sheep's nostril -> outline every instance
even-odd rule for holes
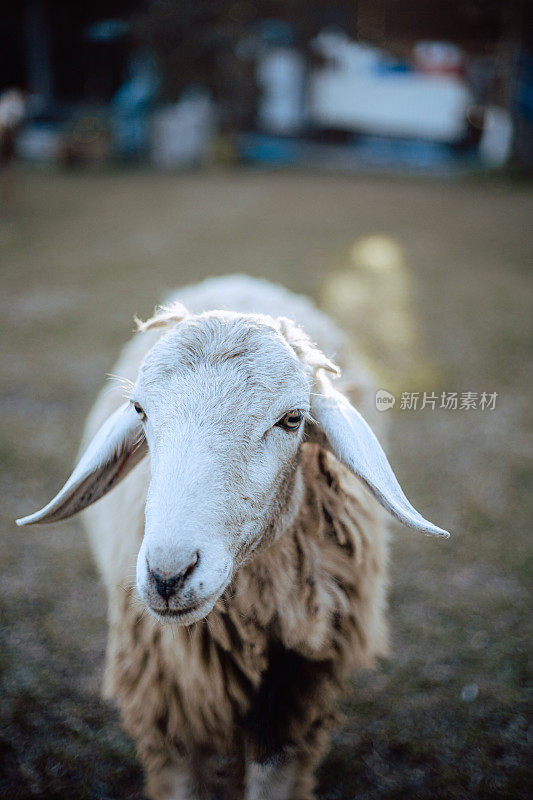
[[[185,567],[180,572],[168,577],[152,569],[147,561],[147,564],[149,573],[156,586],[157,591],[166,601],[180,589],[191,575],[196,568],[200,559],[199,553],[197,550],[193,557]]]
[[[152,571],[152,577],[155,583],[157,591],[165,600],[168,600],[175,592],[177,588],[178,578],[164,579],[157,573]]]
[[[200,556],[199,551],[195,551],[194,555],[188,565],[184,568],[180,574],[185,581],[189,577],[199,564]]]

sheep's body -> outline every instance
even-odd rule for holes
[[[368,666],[386,650],[385,597],[387,578],[386,524],[375,499],[347,469],[317,444],[304,444],[301,459],[305,494],[295,521],[278,540],[242,565],[208,617],[187,627],[162,626],[144,610],[134,591],[135,562],[143,536],[145,499],[151,470],[147,458],[103,500],[85,512],[85,522],[108,593],[110,630],[107,657],[106,692],[118,701],[126,730],[133,736],[146,771],[148,796],[166,800],[196,797],[189,788],[200,778],[205,790],[211,779],[221,788],[220,769],[230,774],[229,798],[300,800],[312,797],[313,771],[327,741],[327,732],[334,718],[335,699],[349,673],[359,666]],[[368,407],[368,379],[349,359],[347,340],[330,320],[305,300],[268,283],[238,278],[212,280],[180,292],[179,299],[193,312],[216,308],[290,316],[349,374],[350,389],[360,407]],[[136,336],[126,348],[114,372],[134,381],[142,358],[161,334],[157,329]],[[123,399],[118,385],[104,390],[89,419],[86,432],[87,441]]]

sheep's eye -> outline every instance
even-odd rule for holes
[[[276,424],[278,426],[286,430],[295,430],[299,428],[301,423],[303,419],[303,414],[299,411],[295,410],[291,410],[280,419]]]
[[[146,418],[146,414],[141,406],[138,402],[133,402],[133,407],[136,412],[139,416],[140,418],[144,420]]]

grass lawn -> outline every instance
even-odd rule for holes
[[[450,541],[433,540],[393,525],[390,658],[375,670],[358,676],[345,706],[346,725],[336,736],[319,776],[322,800],[402,800],[526,798],[531,790],[527,746],[527,646],[531,631],[529,526],[532,494],[527,429],[531,404],[530,321],[533,192],[530,187],[477,179],[458,182],[282,172],[217,172],[163,175],[139,171],[48,173],[22,169],[17,176],[17,196],[0,220],[2,349],[0,436],[0,476],[3,501],[0,544],[0,796],[7,798],[141,799],[142,777],[132,746],[120,729],[116,712],[100,700],[106,628],[105,598],[77,519],[45,528],[16,529],[13,519],[37,509],[52,497],[72,467],[84,418],[133,325],[133,315],[147,316],[168,290],[213,274],[240,272],[264,276],[333,305],[386,387],[399,397],[394,409],[387,412],[391,460],[411,500],[428,518],[454,532]],[[498,393],[494,410],[401,409],[400,396],[403,391]],[[349,304],[339,286],[354,289]]]

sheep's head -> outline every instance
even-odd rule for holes
[[[290,524],[297,510],[301,492],[297,462],[306,417],[310,411],[310,374],[287,341],[278,324],[267,318],[215,312],[186,318],[156,343],[142,364],[130,401],[142,421],[151,461],[151,477],[146,506],[145,536],[137,560],[137,588],[150,609],[162,615],[173,615],[187,622],[205,615],[228,584],[236,568],[258,548],[270,543]],[[183,615],[175,609],[194,607]]]
[[[137,562],[137,589],[149,609],[161,618],[189,624],[207,615],[239,566],[257,550],[270,544],[290,525],[298,510],[302,492],[298,460],[300,448],[310,433],[319,438],[364,481],[379,501],[402,521],[427,533],[446,534],[420,516],[406,500],[374,435],[359,414],[332,385],[325,373],[338,370],[289,320],[224,312],[209,312],[194,316],[172,308],[142,326],[145,330],[162,327],[162,334],[143,361],[129,400],[116,411],[96,436],[63,489],[41,512],[20,520],[19,524],[56,521],[76,513],[105,494],[149,451],[151,476],[145,511],[145,531]]]

